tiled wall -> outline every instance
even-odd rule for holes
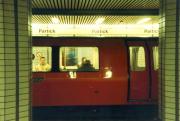
[[[179,26],[180,20],[179,22],[180,10],[180,1],[178,0],[160,0],[161,7],[160,8],[160,69],[159,78],[160,82],[159,87],[160,96],[159,100],[160,104],[159,113],[160,111],[160,117],[161,117],[163,121],[178,121],[180,120],[179,111],[179,107],[180,99],[179,101],[180,87],[179,83],[180,79],[180,69],[180,41],[179,34],[180,36]]]
[[[30,88],[31,68],[31,21],[30,10],[31,6],[31,1],[27,0],[0,0],[0,121],[30,121],[30,94]]]

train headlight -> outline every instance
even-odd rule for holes
[[[106,69],[104,78],[111,78],[112,76],[112,71],[111,70],[107,70]]]

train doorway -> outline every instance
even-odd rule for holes
[[[128,42],[129,62],[129,70],[128,93],[128,100],[137,102],[140,101],[147,102],[152,101],[150,102],[155,102],[157,101],[158,89],[158,84],[157,86],[158,80],[158,43],[153,41],[148,42],[142,41],[135,42],[130,41],[132,42]]]

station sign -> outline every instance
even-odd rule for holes
[[[141,25],[135,24],[127,24],[109,25],[83,25],[57,24],[32,24],[32,36],[41,36],[60,37],[158,37],[159,35],[159,25],[157,24],[145,24]]]

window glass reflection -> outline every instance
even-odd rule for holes
[[[129,46],[130,58],[130,65],[131,71],[141,71],[145,70],[145,54],[144,47],[140,46],[131,46],[130,48]]]
[[[51,52],[52,51],[51,47],[33,47],[32,50],[32,60],[33,58],[32,65],[32,71],[35,72],[47,72],[51,70],[51,57],[52,59],[51,55],[52,57]]]
[[[154,66],[154,70],[158,70],[159,68],[159,49],[156,45],[154,48],[153,46],[153,58]]]
[[[61,47],[60,50],[60,70],[63,71],[75,70],[76,71],[85,71],[83,72],[92,71],[97,71],[99,68],[99,55],[98,48],[96,47]]]

